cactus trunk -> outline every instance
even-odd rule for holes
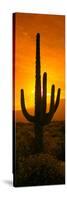
[[[35,89],[35,114],[36,118],[35,125],[35,151],[38,152],[42,151],[43,143],[43,138],[42,138],[43,136],[42,131],[43,133],[43,128],[41,124],[41,83],[40,68],[40,36],[38,32],[36,40],[36,74]]]
[[[41,110],[41,84],[40,69],[40,36],[41,35],[37,34],[36,43],[36,75],[35,90],[35,115],[37,120],[35,121],[39,121],[40,120]]]
[[[35,154],[37,152],[38,153],[43,152],[43,126],[41,124],[37,123],[35,125]]]

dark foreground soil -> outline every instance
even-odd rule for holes
[[[61,122],[51,122],[50,125],[44,127],[43,134],[43,152],[39,153],[35,152],[35,141],[34,126],[31,124],[16,123],[16,169],[15,173],[14,182],[15,186],[28,186],[43,185],[47,185],[64,184],[65,182],[65,128],[64,130],[65,125],[63,121]]]

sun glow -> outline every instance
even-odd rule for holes
[[[35,96],[35,90],[31,90],[32,97],[34,94]],[[47,92],[47,96],[51,97],[49,96],[51,95],[50,92]],[[41,91],[41,96],[43,96],[43,91]]]
[[[33,90],[31,92],[33,95],[35,91]]]
[[[61,88],[61,92],[60,99],[61,97],[60,108],[60,115],[59,115],[61,118],[63,105],[61,102],[63,103],[62,98],[64,101],[65,95],[64,91],[65,89],[65,85],[64,81],[65,79],[64,75],[65,57],[65,32],[64,34],[65,26],[65,20],[64,16],[56,16],[46,15],[22,14],[18,14],[17,12],[16,16],[16,20],[15,29],[16,27],[15,36],[16,45],[15,48],[15,98],[15,110],[21,110],[21,101],[20,103],[21,89],[25,90],[24,91],[24,97],[26,109],[29,110],[29,108],[33,108],[34,111],[35,109],[35,82],[36,62],[36,35],[38,31],[40,34],[40,43],[41,73],[41,96],[43,96],[43,92],[42,88],[43,84],[43,73],[46,72],[47,74],[47,104],[49,104],[50,106],[51,96],[51,88],[54,83],[55,85],[55,101],[57,94],[58,88]],[[33,24],[33,26],[30,25]]]

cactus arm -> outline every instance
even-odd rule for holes
[[[53,113],[54,111],[54,99],[55,89],[55,85],[52,85],[51,92],[51,100],[49,113]]]
[[[55,89],[55,85],[52,85],[51,92],[51,97],[50,108],[49,112],[44,114],[43,121],[43,125],[45,125],[49,124],[54,114],[54,97]]]
[[[54,110],[56,111],[57,108],[59,104],[60,100],[60,93],[61,91],[59,87],[57,94],[57,96],[55,106]]]
[[[49,117],[48,121],[50,122],[53,117],[53,116],[56,111],[60,101],[60,89],[59,87],[57,94],[57,96],[55,104],[54,103],[54,97],[53,97],[52,110],[52,112],[50,109],[49,115],[48,119]],[[54,91],[53,90],[53,94],[52,97],[54,95]],[[55,91],[55,88],[54,89]]]
[[[22,111],[26,119],[31,122],[35,122],[35,117],[30,115],[27,111],[25,106],[24,93],[23,88],[21,91],[21,105]]]
[[[43,123],[43,125],[46,125],[50,123],[51,119],[52,119],[54,114],[56,111],[60,101],[60,88],[58,89],[57,96],[55,104],[54,103],[54,97],[55,91],[55,87],[56,86],[52,85],[51,94],[51,99],[50,108],[49,112],[44,114]]]
[[[47,96],[47,74],[46,71],[43,75],[43,112],[46,112],[46,108]]]
[[[56,101],[54,104],[54,97],[55,91],[55,87],[56,86],[52,85],[51,98],[50,110],[48,114],[48,120],[46,121],[50,122],[53,117],[53,116],[56,111],[60,101],[60,88],[58,89]]]
[[[51,96],[51,100],[50,109],[49,113],[51,114],[52,112],[52,116],[56,111],[60,101],[60,88],[59,88],[57,93],[56,102],[54,104],[54,97],[55,91],[55,87],[56,86],[52,85]]]

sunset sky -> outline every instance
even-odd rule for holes
[[[35,71],[36,43],[36,35],[38,31],[40,34],[40,48],[41,68],[41,82],[42,80],[43,72],[47,71],[47,91],[48,103],[50,102],[51,88],[52,84],[55,84],[55,94],[57,94],[57,90],[59,86],[61,89],[61,99],[64,99],[64,83],[65,57],[65,17],[63,16],[49,15],[32,14],[28,14],[16,13],[15,16],[15,110],[21,110],[20,99],[20,92],[21,88],[24,89],[26,107],[29,109],[34,107],[34,103],[35,97],[34,99],[35,85]]]

